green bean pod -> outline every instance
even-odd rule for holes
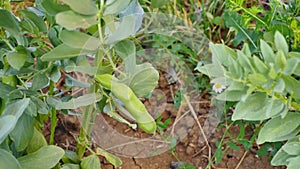
[[[123,103],[125,107],[135,119],[137,122],[139,127],[146,132],[151,134],[155,133],[156,129],[156,123],[152,117],[148,112],[144,105],[137,97],[131,89],[126,84],[120,83],[116,81],[117,79],[111,75],[107,74],[102,74],[104,75],[97,75],[95,76],[95,80],[101,84],[103,86],[111,91],[113,95],[117,98]]]

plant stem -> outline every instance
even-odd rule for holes
[[[51,130],[49,144],[52,145],[53,145],[54,141],[55,130],[57,125],[57,116],[56,111],[53,107],[50,111],[51,119]],[[54,82],[51,80],[50,82],[49,95],[53,95],[54,91]]]
[[[82,124],[80,130],[79,139],[78,137],[78,142],[76,150],[77,154],[80,159],[83,157],[85,152],[88,147],[88,140],[92,131],[93,123],[96,117],[96,112],[94,109],[94,104],[87,106],[86,109],[85,113],[83,115],[82,120]],[[101,19],[103,14],[104,8],[104,0],[100,0],[100,3],[98,7],[99,9],[97,16],[98,18],[98,22],[97,26],[98,26],[99,37],[102,44],[104,43],[103,33],[102,30]],[[95,62],[96,61],[95,65],[98,66],[101,64],[103,56],[103,52],[101,52],[101,48],[96,56]],[[90,88],[90,93],[95,93],[96,91],[96,86],[94,83]]]
[[[80,134],[78,140],[77,149],[76,147],[77,154],[80,159],[84,156],[85,151],[88,146],[88,140],[90,136],[92,127],[91,121],[94,121],[94,119],[92,119],[94,111],[94,106],[93,104],[86,107],[86,110],[83,115],[81,128],[80,129]],[[95,91],[95,85],[92,85],[90,88],[91,91],[89,92],[94,93]]]

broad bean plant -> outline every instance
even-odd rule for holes
[[[300,75],[300,52],[289,51],[289,47],[284,37],[281,33],[277,32],[268,41],[260,39],[260,51],[256,53],[251,53],[249,46],[246,42],[241,50],[235,50],[223,44],[216,44],[210,43],[210,49],[212,53],[212,63],[199,66],[196,69],[210,77],[212,83],[219,87],[226,88],[222,93],[217,94],[216,99],[227,101],[237,102],[232,116],[232,120],[260,121],[261,129],[256,140],[257,144],[261,144],[269,142],[287,141],[276,154],[270,163],[275,166],[286,165],[288,169],[296,169],[300,167],[300,137],[299,133],[300,119],[300,83],[299,79]]]
[[[152,134],[156,132],[156,123],[143,104],[138,98],[149,96],[158,83],[159,75],[156,69],[149,63],[136,64],[136,46],[133,37],[141,26],[144,12],[137,0],[35,0],[35,6],[12,13],[9,1],[3,0],[0,5],[0,95],[1,99],[0,122],[0,168],[20,169],[25,168],[80,168],[85,169],[100,168],[99,154],[103,156],[116,167],[122,164],[120,159],[100,148],[92,149],[90,136],[97,113],[103,112],[105,107],[105,113],[119,121],[127,124],[134,129],[138,127],[147,133]],[[81,108],[83,109],[80,134],[78,138],[76,152],[66,151],[59,147],[54,145],[54,136],[58,113],[66,113]],[[51,133],[48,143],[42,133],[44,122],[50,118],[51,123]],[[87,93],[76,97],[69,93],[73,87],[87,89]],[[88,82],[82,82],[71,76],[75,72],[88,75]],[[70,90],[60,91],[57,87],[64,76],[66,82],[65,87]],[[117,109],[122,112],[138,124],[132,124],[117,113]],[[83,157],[87,149],[91,155]]]

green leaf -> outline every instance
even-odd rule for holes
[[[290,158],[286,161],[288,161],[287,169],[299,169],[300,167],[300,162],[299,164],[300,159],[300,155],[299,155],[296,157]]]
[[[242,51],[247,57],[251,57],[251,53],[248,43],[244,43],[242,50]]]
[[[25,98],[20,100],[19,100],[11,103],[5,106],[5,108],[2,114],[3,115],[11,115],[15,116],[16,120],[18,120],[20,118],[24,111],[27,107],[29,103],[30,99],[29,98]]]
[[[120,167],[122,164],[122,160],[116,156],[98,147],[97,147],[96,151],[98,155],[104,156],[106,160],[110,163],[116,168]]]
[[[145,97],[147,96],[154,90],[158,83],[159,78],[159,74],[157,70],[149,63],[143,63],[145,64],[137,65],[135,71],[135,73],[131,75],[130,74],[130,79],[128,79],[126,83],[127,83],[129,87],[130,87],[137,97]]]
[[[20,70],[24,65],[26,61],[27,57],[27,52],[23,51],[14,51],[16,52],[9,53],[7,56],[7,60],[10,65],[15,69]]]
[[[127,8],[120,13],[120,20],[123,20],[124,17],[130,15],[134,15],[135,17],[135,31],[136,33],[141,26],[143,21],[143,19],[144,11],[140,4],[139,4],[138,0],[132,0],[130,4],[129,4]]]
[[[29,21],[34,24],[35,27],[37,27],[39,32],[47,32],[47,27],[44,20],[40,17],[38,16],[33,12],[25,10],[21,10],[20,12],[25,20],[25,21]]]
[[[254,85],[256,86],[260,86],[265,83],[267,82],[267,80],[265,76],[261,74],[257,73],[253,73],[255,74],[250,74],[248,77],[249,81]]]
[[[77,164],[64,164],[61,169],[80,169],[80,166]]]
[[[276,50],[277,48],[279,52],[280,50],[283,51],[285,56],[288,56],[288,52],[289,48],[285,38],[283,36],[280,32],[276,31],[274,38]]]
[[[273,63],[275,62],[274,57],[275,59],[275,55],[272,48],[263,40],[260,40],[260,46],[263,57],[266,64],[268,65],[268,63]]]
[[[32,102],[36,105],[38,113],[41,114],[48,114],[48,107],[46,103],[40,99],[36,97],[32,96],[31,99]]]
[[[5,140],[8,135],[14,128],[16,124],[17,120],[13,115],[4,115],[6,116],[1,116],[0,119],[0,143],[1,143]]]
[[[271,161],[271,165],[276,166],[286,165],[288,164],[287,160],[292,157],[294,157],[290,155],[283,150],[283,148],[281,148],[275,155]]]
[[[16,126],[15,124],[15,128],[11,131],[9,135],[12,140],[14,143],[15,147],[18,152],[25,150],[32,138],[33,134],[34,127],[33,124],[34,120],[33,117],[30,116],[25,113],[18,119]]]
[[[106,7],[104,11],[104,15],[117,14],[118,14],[125,9],[127,9],[125,8],[129,5],[130,1],[131,0],[116,0],[111,4],[107,2],[106,3],[107,6]],[[111,5],[108,5],[109,4]]]
[[[33,135],[30,142],[29,143],[26,150],[27,153],[32,153],[36,151],[45,146],[47,146],[47,142],[43,134],[34,127],[34,130]]]
[[[264,93],[256,93],[249,95],[245,100],[241,100],[236,106],[236,108],[232,116],[232,120],[239,120],[241,119],[253,121],[260,120],[264,120],[279,114],[284,107],[284,105],[281,101],[270,98]]]
[[[241,15],[236,12],[233,12],[225,11],[224,15],[223,15],[225,19],[225,24],[228,28],[233,27],[236,31],[237,29],[237,33],[234,39],[234,45],[237,45],[246,40],[247,40],[250,42],[250,46],[255,49],[257,49],[255,42],[257,38],[257,33],[252,31],[252,32],[245,28],[243,24],[245,23],[244,19]]]
[[[74,78],[69,75],[66,75],[65,85],[69,87],[74,87],[89,88],[90,86],[90,84],[85,82],[80,81]]]
[[[56,18],[57,23],[61,25],[67,29],[70,30],[74,30],[80,28],[86,29],[93,25],[97,24],[97,16],[86,16],[75,13],[72,11],[66,11],[64,12],[58,13],[55,18]]]
[[[37,152],[30,153],[26,155],[19,158],[18,157],[19,162],[22,167],[22,169],[50,169],[56,165],[62,157],[64,154],[64,150],[61,148],[57,146],[51,145],[47,146],[45,146],[36,151]]]
[[[65,150],[65,153],[63,157],[62,156],[62,161],[65,163],[72,163],[79,164],[81,161],[78,156],[76,152],[69,150]]]
[[[52,69],[50,76],[50,79],[55,83],[59,82],[58,81],[61,77],[61,73],[58,66],[54,66]]]
[[[92,0],[75,0],[77,1],[71,0],[62,0],[62,2],[63,2],[70,6],[72,10],[78,13],[85,15],[96,15],[98,11],[98,10],[94,1]]]
[[[57,3],[54,2],[56,1],[48,0],[42,0],[41,5],[41,6],[45,11],[45,12],[51,16],[55,16],[57,14],[61,12],[70,10],[70,7],[66,5],[62,5]]]
[[[221,65],[213,64],[206,64],[206,65],[199,67],[198,67],[195,69],[202,73],[210,77],[210,78],[219,77],[224,77],[224,69]]]
[[[99,101],[103,97],[98,93],[92,93],[77,97],[79,98],[74,98],[67,102],[62,102],[56,105],[56,109],[75,109],[79,107],[86,106],[90,105]]]
[[[220,163],[223,157],[223,153],[222,148],[218,148],[215,153],[216,163]]]
[[[60,38],[64,44],[65,44],[73,48],[77,48],[87,50],[97,50],[100,45],[100,39],[94,37],[78,31],[73,31],[63,30],[60,34]]]
[[[31,90],[37,91],[36,90],[42,89],[48,86],[49,82],[49,78],[44,74],[39,74],[37,75],[33,78]]]
[[[42,61],[50,61],[61,60],[70,58],[75,57],[81,55],[90,54],[95,52],[90,50],[85,50],[77,48],[73,48],[67,45],[63,44],[58,46],[49,52],[43,55],[41,58]]]
[[[278,79],[278,80],[275,85],[274,90],[274,92],[277,92],[282,94],[284,92],[285,86],[284,80],[282,78]]]
[[[268,68],[257,56],[253,56],[253,63],[256,68],[258,72],[264,74],[268,72]]]
[[[257,143],[260,144],[264,143],[265,142],[270,142],[283,141],[282,138],[282,137],[286,136],[294,131],[300,124],[300,114],[298,113],[289,112],[283,119],[281,117],[277,117],[270,120],[264,125],[259,134],[258,137]]]
[[[171,1],[167,0],[152,0],[151,2],[151,6],[154,8],[159,8],[169,3]]]
[[[294,74],[295,71],[298,65],[299,65],[300,59],[296,58],[292,58],[288,59],[285,67],[283,72],[285,75],[289,75]]]
[[[124,16],[119,26],[116,31],[109,35],[105,41],[106,44],[112,44],[122,40],[129,37],[130,36],[135,34],[136,32],[135,28],[136,28],[138,16],[134,15],[127,15],[125,16]]]
[[[246,72],[254,72],[254,69],[250,61],[251,58],[250,58],[242,52],[241,51],[237,51],[238,56],[237,60],[238,62],[243,68]]]
[[[11,33],[11,35],[15,37],[19,45],[21,45],[25,46],[27,42],[26,43],[26,39],[23,35],[20,29],[19,24],[17,20],[14,15],[10,12],[6,10],[2,9],[0,9],[0,27],[2,27],[7,30],[7,31]]]
[[[286,58],[283,52],[284,51],[278,51],[276,57],[276,61],[275,68],[279,68],[283,70],[285,68],[287,60],[286,62]]]
[[[210,48],[212,53],[212,63],[216,66],[221,67],[221,64],[227,67],[228,67],[232,66],[233,62],[232,61],[237,58],[237,54],[235,53],[233,49],[231,49],[223,44],[214,44],[210,42],[209,45]]]
[[[236,145],[236,144],[232,142],[228,142],[227,144],[231,149],[239,151],[240,149],[240,147]]]
[[[136,49],[135,45],[132,41],[128,40],[124,40],[119,42],[115,45],[114,44],[114,48],[119,56],[121,57],[125,64],[125,68],[126,72],[130,73],[134,73],[134,72],[136,65]]]
[[[289,140],[283,147],[282,145],[282,149],[290,155],[300,155],[300,136],[298,136],[294,138]]]
[[[58,26],[51,27],[48,33],[48,37],[51,43],[54,47],[56,47],[62,43],[58,36],[58,35],[60,31],[58,27],[60,27],[60,29],[62,29],[61,27],[57,25]]]
[[[297,89],[299,89],[300,83],[300,82],[293,77],[292,76],[288,76],[282,75],[282,79],[284,80],[285,84],[286,88],[285,86],[286,91],[292,93],[296,93]]]
[[[97,155],[93,154],[83,159],[80,165],[82,169],[101,169],[99,157]]]
[[[226,90],[220,94],[218,94],[216,98],[219,100],[226,101],[240,101],[245,94],[246,96],[247,90],[248,89],[245,89],[241,91],[239,90]]]
[[[21,92],[22,91],[16,90],[17,89],[7,84],[0,82],[0,97],[4,99],[11,98],[9,99],[13,99],[22,98],[23,96]]]
[[[2,149],[0,149],[0,168],[3,169],[22,169],[22,168],[17,159],[10,153]]]

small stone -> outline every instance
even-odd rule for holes
[[[193,155],[194,153],[194,148],[190,146],[188,146],[186,150],[186,154],[189,155]]]

